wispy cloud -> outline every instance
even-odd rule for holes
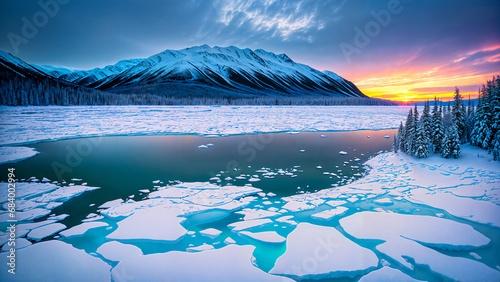
[[[291,39],[292,37],[302,39],[311,40],[311,38],[305,35],[312,30],[319,30],[324,29],[327,19],[318,17],[319,6],[319,2],[306,0],[302,1],[264,0],[260,1],[240,0],[219,0],[216,5],[219,11],[219,21],[227,26],[230,25],[242,26],[246,23],[250,23],[255,32],[271,32],[272,36],[287,40]]]

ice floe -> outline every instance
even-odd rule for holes
[[[390,282],[388,281],[401,282],[412,282],[421,281],[423,280],[418,280],[411,277],[397,269],[386,266],[384,266],[381,268],[373,271],[366,275],[361,278],[358,282],[370,282],[385,281]]]
[[[59,223],[54,223],[46,225],[45,225],[32,230],[27,234],[27,238],[33,240],[39,241],[60,231],[66,228],[67,227],[63,224]]]
[[[101,227],[105,227],[109,226],[107,223],[94,221],[95,222],[86,222],[72,227],[59,233],[62,237],[66,237],[66,238],[83,236],[86,232],[92,229]]]
[[[207,244],[205,243],[199,246],[193,247],[189,247],[185,250],[188,252],[199,252],[204,251],[213,250],[215,249],[213,245]]]
[[[213,228],[209,228],[204,230],[202,230],[198,232],[202,235],[213,239],[219,236],[222,232],[222,231]]]
[[[107,239],[124,240],[149,240],[173,242],[177,241],[185,235],[187,231],[180,223],[186,219],[178,217],[181,213],[179,210],[166,208],[159,206],[146,209],[137,210],[130,216],[118,222],[118,228],[106,237]]]
[[[111,241],[105,243],[98,248],[96,252],[101,255],[108,260],[117,262],[129,257],[135,257],[139,256],[143,254],[141,250],[137,247],[133,245],[128,244],[124,244],[116,241]]]
[[[277,259],[275,266],[271,269],[269,273],[283,275],[299,279],[312,278],[316,279],[330,277],[334,278],[339,277],[353,277],[357,275],[363,274],[377,267],[379,261],[376,255],[370,250],[360,246],[343,236],[339,231],[332,227],[327,227],[315,225],[307,223],[300,223],[294,231],[287,236],[287,248],[285,253]]]
[[[248,237],[263,243],[281,243],[285,242],[285,238],[274,231],[254,232],[244,231],[242,231],[237,234],[243,237]]]
[[[185,252],[175,251],[159,254],[153,254],[127,258],[121,261],[111,272],[112,278],[116,281],[120,281],[127,277],[131,280],[152,281],[163,281],[167,276],[170,281],[281,281],[292,281],[286,278],[271,275],[257,268],[252,264],[254,247],[252,246],[240,246],[231,244],[220,249],[197,252]]]
[[[397,237],[402,237],[416,241],[428,246],[454,250],[463,250],[483,247],[489,244],[490,239],[477,231],[469,225],[442,218],[429,216],[400,214],[395,213],[375,212],[364,211],[356,213],[350,216],[340,219],[339,222],[343,229],[352,236],[361,239],[379,239],[388,240]]]
[[[16,275],[9,275],[9,281],[40,281],[49,279],[53,281],[110,281],[110,266],[103,261],[86,253],[82,250],[77,249],[69,244],[56,240],[49,240],[51,241],[41,242],[16,251]],[[5,266],[8,260],[7,256],[0,256],[0,263]]]
[[[16,238],[14,242],[14,245],[4,244],[1,250],[4,252],[10,251],[11,248],[13,248],[16,250],[18,250],[26,247],[32,245],[32,243],[28,240],[24,238]]]
[[[10,163],[14,163],[23,160],[30,158],[34,156],[39,153],[39,152],[34,149],[35,148],[23,147],[7,147],[4,146],[0,147],[0,164]]]
[[[242,210],[234,213],[239,214],[245,215],[244,216],[244,220],[249,220],[261,218],[272,217],[280,215],[280,213],[267,210],[246,208]]]
[[[228,225],[228,228],[232,229],[233,232],[240,232],[238,231],[249,229],[266,225],[271,224],[273,221],[267,218],[263,218],[265,219],[258,219],[243,221],[232,223]]]
[[[339,216],[345,213],[348,209],[349,208],[345,207],[340,206],[333,209],[327,210],[314,214],[311,215],[312,218],[316,219],[325,220],[329,220],[337,216]]]
[[[444,278],[457,281],[500,281],[500,271],[494,269],[478,261],[466,258],[460,257],[449,256],[430,248],[424,246],[414,241],[400,237],[384,242],[376,247],[378,251],[392,258],[411,271],[414,267],[408,261],[409,257],[417,265],[426,266],[433,272]]]
[[[443,254],[429,247],[452,250],[468,250],[483,247],[489,244],[490,239],[478,232],[469,225],[437,217],[378,212],[361,212],[339,220],[340,224],[345,231],[352,236],[359,239],[375,239],[384,240],[385,242],[377,246],[377,250],[392,258],[408,269],[412,270],[413,266],[405,257],[412,258],[415,264],[427,266],[434,272],[449,279],[468,281],[492,281],[500,279],[500,272],[474,260],[461,257],[454,257]]]

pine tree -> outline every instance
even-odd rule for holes
[[[443,140],[443,145],[442,156],[446,158],[458,158],[460,155],[461,151],[460,146],[460,142],[457,127],[453,124],[447,131]]]
[[[493,159],[496,161],[500,161],[500,131],[497,131],[492,142],[492,151]]]
[[[445,135],[443,124],[443,120],[440,108],[437,107],[437,100],[434,108],[433,111],[433,124],[432,143],[434,148],[434,152],[437,153],[441,153],[442,149],[443,141],[443,139]]]
[[[459,87],[455,87],[455,93],[452,110],[451,113],[451,117],[452,123],[456,126],[459,136],[460,140],[465,141],[464,135],[465,131],[465,114],[463,106],[462,97],[459,91]]]
[[[429,152],[428,147],[429,141],[426,135],[425,130],[423,119],[422,119],[417,127],[416,133],[415,148],[415,156],[419,158],[426,158]]]
[[[429,101],[426,101],[421,119],[422,123],[423,123],[424,133],[427,139],[430,143],[432,128],[432,118],[430,112],[430,106]]]
[[[404,126],[403,125],[402,120],[400,123],[400,128],[399,126],[397,137],[398,135],[398,140],[399,150],[403,152],[405,152],[406,135],[406,131]]]
[[[398,153],[399,147],[398,137],[395,133],[393,139],[392,148],[394,153]]]
[[[490,103],[491,120],[490,124],[491,126],[492,136],[496,136],[496,134],[500,129],[500,76],[497,76],[496,81],[494,77],[493,79],[489,84],[490,88],[488,92]],[[493,148],[493,144],[491,144],[490,148]]]
[[[443,119],[443,124],[445,128],[447,128],[451,126],[452,122],[451,117],[451,112],[450,103],[449,101],[447,106],[444,106]]]
[[[404,152],[410,155],[413,155],[413,144],[412,140],[414,139],[415,128],[414,127],[414,121],[413,112],[411,108],[410,110],[406,121],[405,128],[405,139],[404,148],[405,148]]]
[[[473,132],[474,137],[473,144],[482,148],[487,149],[490,147],[490,143],[493,137],[491,129],[491,119],[490,104],[488,92],[488,88],[483,85],[481,92],[481,96],[480,101],[478,105],[475,118],[475,122]]]
[[[417,106],[417,103],[415,103],[413,115],[413,124],[412,122],[413,127],[410,137],[411,145],[411,149],[412,149],[410,154],[413,155],[415,154],[416,144],[416,140],[417,128],[419,124],[419,114]]]

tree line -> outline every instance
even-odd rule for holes
[[[425,103],[421,117],[416,106],[410,110],[404,125],[400,124],[398,131],[393,140],[393,151],[400,151],[419,158],[426,158],[431,151],[446,158],[459,158],[461,151],[461,144],[468,143],[488,150],[496,161],[500,160],[500,76],[496,76],[479,90],[478,102],[476,107],[469,101],[466,107],[458,87],[456,87],[453,102],[445,106],[435,98],[435,102],[431,112],[429,101]]]
[[[135,94],[112,93],[73,84],[67,82],[43,78],[24,77],[5,70],[0,70],[0,105],[15,106],[25,106],[32,105],[36,106],[53,105],[69,106],[74,105],[323,105],[327,106],[342,105],[397,105],[397,103],[387,100],[371,98],[345,97],[340,98],[328,97],[308,97],[304,96],[288,97],[237,97],[229,95],[214,97],[208,97],[199,93],[186,93],[182,96],[172,95],[158,95],[145,93]]]

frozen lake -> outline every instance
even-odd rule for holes
[[[235,280],[241,277],[262,281],[287,281],[283,276],[297,280],[348,281],[386,279],[440,281],[444,279],[486,281],[500,279],[500,166],[481,149],[464,146],[461,158],[448,160],[432,155],[426,160],[390,152],[394,130],[407,109],[392,107],[301,108],[303,113],[294,115],[295,107],[240,107],[236,109],[212,107],[75,107],[73,113],[62,107],[4,108],[1,131],[11,136],[1,135],[3,145],[25,144],[37,151],[37,155],[13,164],[0,165],[3,171],[15,166],[17,179],[18,253],[21,280],[30,279],[29,273],[44,273],[75,259],[83,261],[95,270],[90,278],[86,268],[72,269],[69,265],[62,268],[60,279],[77,276],[97,280],[159,279],[167,276],[185,280]],[[0,200],[6,209],[7,174],[0,176]],[[0,244],[7,242],[6,221],[7,212],[2,211]],[[349,129],[363,129],[367,125],[381,130],[338,131]],[[22,158],[23,152],[16,149],[13,156]],[[185,127],[177,133],[176,122]],[[58,255],[46,258],[47,251]],[[147,117],[157,112],[157,120]],[[34,151],[25,147],[29,157]]]

